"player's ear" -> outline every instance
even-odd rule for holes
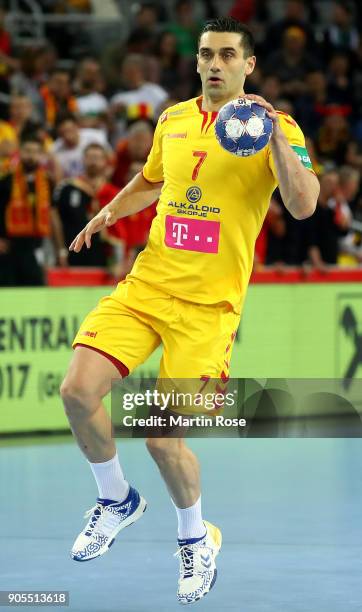
[[[246,59],[246,61],[245,72],[246,76],[250,75],[253,71],[255,67],[256,62],[256,58],[255,56],[251,56]]]
[[[197,73],[199,73],[199,54],[196,55],[197,63]]]

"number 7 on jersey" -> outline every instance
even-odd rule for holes
[[[199,158],[198,162],[194,168],[192,175],[192,180],[196,180],[198,176],[201,167],[205,160],[207,156],[207,152],[205,151],[193,151],[193,156]]]

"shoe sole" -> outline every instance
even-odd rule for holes
[[[128,518],[121,522],[119,526],[113,531],[108,542],[98,551],[96,555],[83,559],[79,558],[75,556],[71,553],[71,557],[74,561],[81,562],[86,562],[94,559],[101,556],[107,552],[114,542],[116,537],[121,530],[131,525],[139,519],[143,515],[147,508],[147,503],[143,497],[140,497],[140,502],[135,512],[131,514]]]
[[[207,590],[198,597],[190,601],[178,599],[178,603],[182,605],[189,605],[195,603],[200,600],[210,592],[216,581],[217,577],[217,569],[215,568],[214,574],[209,587],[208,590]]]

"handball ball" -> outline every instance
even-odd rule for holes
[[[266,113],[266,109],[255,102],[242,97],[226,103],[220,110],[215,125],[215,132],[217,140],[224,149],[235,155],[245,157],[255,154],[264,148],[268,143],[272,133],[273,123]]]

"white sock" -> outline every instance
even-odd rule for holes
[[[201,538],[205,535],[206,529],[202,519],[201,508],[201,495],[194,505],[187,508],[179,508],[173,503],[175,507],[178,519],[178,538],[181,540],[193,538]]]
[[[116,454],[111,460],[100,463],[93,463],[89,462],[91,468],[97,484],[100,498],[110,499],[117,501],[122,501],[127,497],[129,490],[129,484],[125,479],[119,461],[117,452]]]

